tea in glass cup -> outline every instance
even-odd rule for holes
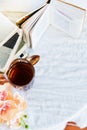
[[[39,61],[40,57],[41,56],[35,55],[32,56],[28,58],[23,59],[21,58],[15,59],[10,65],[5,75],[6,75],[7,80],[12,84],[14,84],[12,85],[16,88],[22,89],[21,88],[25,89],[29,89],[33,82],[35,74],[35,69],[33,65],[37,63]]]

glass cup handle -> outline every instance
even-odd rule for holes
[[[33,55],[29,57],[24,58],[27,60],[33,65],[34,65],[40,60],[40,56],[38,55]]]

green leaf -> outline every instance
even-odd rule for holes
[[[28,123],[27,125],[23,117],[21,117],[20,120],[19,125],[27,129],[29,128]],[[27,118],[26,114],[24,117]]]
[[[25,118],[29,117],[25,114],[24,117]]]

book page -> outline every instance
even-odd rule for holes
[[[82,8],[87,9],[87,0],[63,0],[66,2],[71,2],[69,3],[74,4]]]
[[[22,38],[22,30],[18,29],[16,29],[15,31],[14,29],[14,33],[13,31],[10,36],[9,35],[8,39],[5,40],[1,43],[3,43],[0,47],[0,72],[4,72],[8,67],[13,59],[16,52],[21,42]]]
[[[10,55],[12,49],[8,48],[4,46],[3,46],[1,47],[0,48],[0,69],[1,71],[4,67],[6,63],[7,62]]]
[[[52,7],[50,14],[51,12],[51,24],[67,33],[68,34],[73,37],[79,37],[80,34],[82,30],[85,19],[86,14],[86,10],[75,5],[69,4],[71,3],[66,3],[65,1],[61,0],[55,0],[51,2],[51,9]]]
[[[15,23],[14,25],[6,16],[4,16],[1,12],[0,15],[0,44],[1,46],[1,42],[7,38],[5,37],[8,37],[11,33],[12,31],[16,29]]]
[[[71,2],[66,2],[63,0],[54,0],[52,3],[52,4],[57,11],[58,11],[63,15],[68,18],[73,20],[75,18],[79,19],[77,18],[82,19],[80,18],[85,17],[83,16],[86,10],[85,9],[78,6],[74,4],[69,3]]]
[[[48,6],[40,18],[37,22],[35,26],[34,26],[30,32],[30,36],[32,45],[32,47],[35,47],[37,43],[43,34],[46,30],[50,23],[50,18],[49,14],[50,10],[50,6],[48,4]]]
[[[16,45],[17,47],[19,43],[17,44],[16,44],[19,37],[19,34],[15,32],[13,33],[16,33],[12,35],[0,48],[0,71],[2,72],[7,68],[5,67],[9,67],[8,66],[12,60],[15,52],[16,50]]]
[[[29,47],[31,43],[30,44],[30,39],[29,34],[31,29],[34,28],[37,22],[46,9],[48,6],[49,5],[47,5],[43,7],[31,17],[22,24],[21,28],[22,28],[24,33],[23,38],[25,42],[28,42]]]

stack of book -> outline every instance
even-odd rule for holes
[[[15,25],[6,17],[2,14],[0,12],[0,71],[4,72],[14,58],[20,57],[23,52],[24,54],[25,49],[28,47],[34,48],[41,37],[44,33],[50,24],[51,25],[52,25],[68,34],[69,35],[75,38],[79,37],[82,30],[83,26],[85,20],[86,10],[82,8],[64,1],[62,0],[55,0],[51,1],[49,0],[48,1],[37,9],[23,17],[17,20]],[[24,43],[20,50],[19,47],[22,43],[22,37],[25,44]]]

